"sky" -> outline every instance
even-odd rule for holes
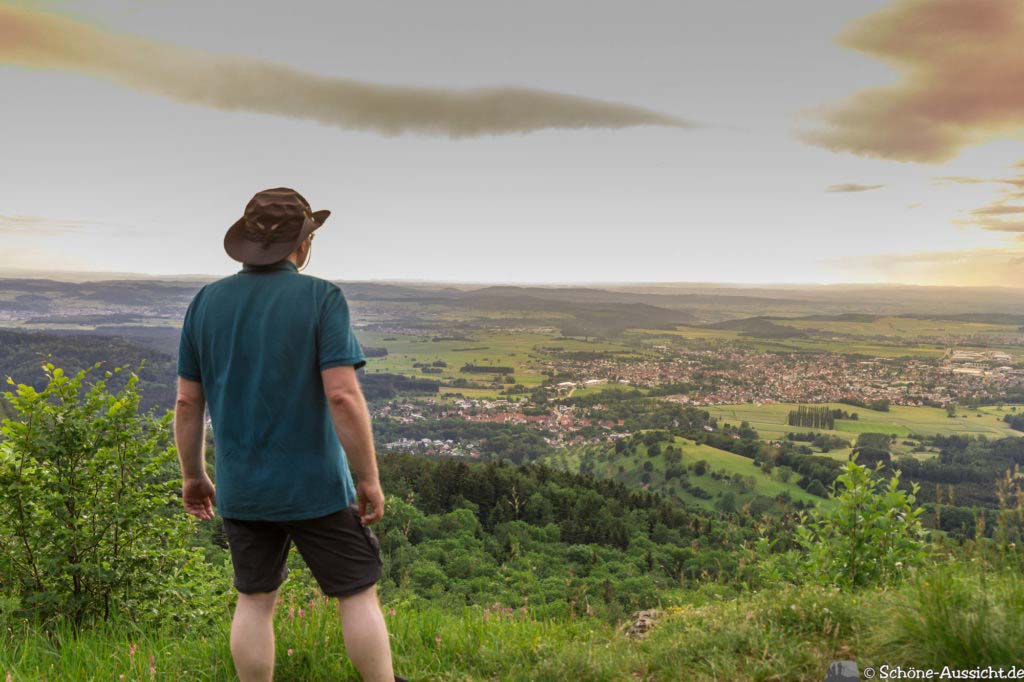
[[[478,282],[876,282],[1024,287],[1024,52],[1024,5],[1016,0],[781,0],[774,3],[571,0],[384,2],[151,2],[136,0],[0,3],[0,274],[46,270],[228,275],[241,267],[222,252],[223,235],[258,189],[290,186],[333,215],[318,233],[307,273],[334,279]]]

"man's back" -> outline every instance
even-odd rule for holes
[[[293,263],[286,261],[270,266],[245,266],[241,272],[203,287],[189,306],[182,329],[178,367],[179,375],[202,383],[214,428],[216,447],[216,482],[219,514],[227,518],[258,520],[290,520],[319,517],[346,507],[356,498],[349,468],[331,419],[320,372],[331,366],[365,364],[363,353],[351,330],[347,304],[339,288],[330,282],[298,273]]]

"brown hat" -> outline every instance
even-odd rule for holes
[[[276,188],[259,191],[248,203],[243,216],[230,227],[224,238],[224,247],[229,256],[239,262],[255,265],[265,265],[281,261],[296,249],[301,242],[322,225],[330,214],[329,210],[312,211],[308,202],[295,190],[288,188]]]

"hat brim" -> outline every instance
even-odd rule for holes
[[[223,243],[225,251],[233,259],[244,264],[259,265],[269,265],[283,260],[297,248],[300,243],[316,230],[321,227],[330,215],[330,210],[320,210],[312,213],[312,217],[305,220],[299,234],[293,241],[280,242],[265,244],[247,239],[244,230],[245,218],[240,218],[226,232]]]

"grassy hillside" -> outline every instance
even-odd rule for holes
[[[647,636],[627,636],[628,620],[618,626],[579,613],[562,618],[537,618],[529,606],[468,608],[455,612],[385,603],[397,672],[415,680],[446,681],[495,680],[549,681],[678,680],[776,680],[821,682],[831,661],[856,659],[861,669],[882,664],[938,668],[1018,665],[1024,655],[1024,581],[1016,571],[997,571],[984,576],[962,563],[936,567],[901,588],[840,592],[830,588],[782,585],[752,593],[733,593],[710,587],[690,593],[688,603],[659,611]],[[42,680],[181,680],[215,682],[235,680],[228,646],[228,609],[215,627],[183,639],[180,631],[141,630],[124,624],[85,630],[76,636],[66,629],[50,637],[31,629],[0,632],[0,672],[14,682]],[[310,682],[359,680],[345,655],[336,611],[321,600],[304,601],[293,593],[285,595],[276,615],[277,679]]]
[[[781,468],[767,474],[750,458],[676,436],[672,444],[683,452],[679,464],[686,470],[685,474],[669,478],[665,476],[669,466],[664,452],[651,456],[647,447],[641,444],[629,453],[619,454],[611,444],[588,445],[557,452],[549,457],[550,464],[571,471],[585,471],[601,478],[609,478],[633,487],[654,491],[692,506],[707,510],[721,508],[723,496],[731,493],[737,510],[758,497],[774,498],[784,495],[795,501],[813,504],[824,502],[821,498],[808,493],[795,484],[797,476],[787,477]],[[706,469],[701,473],[700,461],[706,463]]]

